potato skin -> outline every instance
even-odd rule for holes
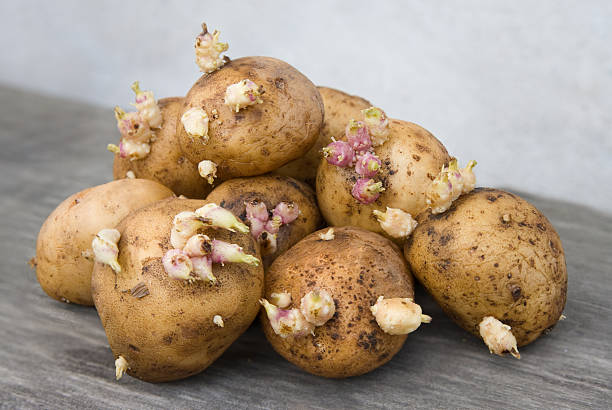
[[[317,205],[314,191],[304,183],[285,176],[275,175],[266,175],[257,177],[237,178],[225,182],[213,190],[206,198],[206,202],[213,202],[231,211],[247,224],[245,203],[255,200],[265,203],[270,212],[280,202],[294,202],[300,210],[300,216],[294,221],[288,225],[283,225],[277,235],[277,251],[262,258],[265,269],[273,262],[276,257],[284,252],[304,237],[314,231],[322,225],[323,221]]]
[[[288,176],[305,182],[314,187],[316,178],[317,169],[322,156],[320,152],[322,148],[331,142],[331,136],[340,139],[345,133],[345,129],[348,123],[352,119],[361,119],[362,115],[361,111],[372,106],[370,102],[360,97],[348,94],[344,92],[331,88],[319,86],[318,87],[324,105],[325,115],[323,126],[315,144],[305,155],[287,164],[275,171],[275,173]]]
[[[456,200],[447,212],[435,216],[428,211],[418,217],[419,224],[405,245],[405,255],[415,275],[443,309],[457,324],[479,337],[478,325],[484,316],[490,315],[510,326],[519,346],[525,345],[535,340],[544,331],[555,324],[561,315],[566,301],[567,275],[564,251],[559,237],[547,218],[528,202],[509,192],[487,188],[478,188]],[[509,215],[510,221],[504,221],[503,215]]]
[[[177,97],[171,97],[158,100],[163,120],[161,129],[155,131],[155,141],[151,143],[151,152],[143,159],[131,161],[127,158],[121,158],[118,154],[114,154],[113,173],[113,179],[124,179],[128,171],[133,171],[137,178],[149,179],[165,185],[177,195],[184,195],[190,198],[202,199],[212,190],[212,186],[205,181],[198,173],[198,167],[187,159],[182,152],[176,136],[177,123],[180,119],[178,118],[183,104],[183,98]]]
[[[182,150],[190,161],[196,164],[203,160],[213,160],[218,166],[218,177],[220,181],[237,177],[259,175],[272,171],[306,153],[315,142],[323,122],[324,109],[320,94],[312,82],[288,63],[269,57],[245,57],[231,61],[215,72],[202,76],[186,95],[177,126],[177,133]],[[247,78],[264,88],[263,103],[244,108],[237,113],[224,103],[226,87]],[[205,145],[198,139],[192,139],[185,131],[180,118],[183,113],[193,107],[203,108],[211,118],[213,109],[217,111],[219,119],[209,121],[209,140]]]
[[[36,268],[37,278],[43,290],[51,297],[60,301],[85,305],[93,305],[91,290],[91,276],[94,264],[91,243],[95,235],[102,229],[115,227],[117,223],[131,211],[143,206],[173,195],[172,191],[157,182],[141,179],[125,180],[112,182],[86,189],[67,198],[51,213],[42,226],[37,239],[36,250]],[[82,255],[88,249],[91,255]]]
[[[412,276],[399,248],[386,238],[357,227],[335,228],[335,239],[328,241],[319,239],[318,233],[326,232],[327,228],[309,235],[277,259],[266,274],[265,296],[269,299],[272,292],[291,292],[294,307],[299,307],[301,298],[311,290],[326,289],[331,293],[336,305],[336,313],[325,325],[315,328],[315,336],[309,335],[304,337],[284,339],[275,334],[263,309],[260,316],[265,335],[276,351],[287,360],[308,372],[322,377],[339,378],[355,376],[370,372],[388,361],[400,350],[408,335],[388,335],[381,330],[369,309],[381,294],[387,297],[414,297]]]
[[[171,279],[164,270],[161,260],[164,253],[171,248],[169,240],[173,217],[181,211],[194,210],[204,205],[205,201],[171,198],[148,206],[130,214],[120,222],[117,228],[121,233],[119,244],[119,262],[124,271],[117,275],[106,265],[96,263],[92,280],[92,291],[96,307],[115,358],[121,355],[126,359],[130,367],[127,374],[149,382],[162,382],[180,379],[201,372],[222,354],[237,337],[245,331],[257,315],[263,287],[263,268],[227,262],[224,267],[215,264],[212,269],[219,282],[213,286],[201,281],[192,283]],[[211,237],[239,244],[247,253],[259,256],[254,242],[249,235],[209,228],[201,231]],[[145,282],[150,294],[141,298],[133,297],[128,291],[140,282]],[[219,314],[226,323],[222,329],[213,323],[213,316]]]
[[[352,167],[342,168],[329,164],[324,158],[320,161],[316,185],[319,207],[328,224],[334,226],[344,226],[348,225],[359,226],[371,231],[386,235],[371,212],[376,209],[384,212],[387,207],[399,208],[409,213],[414,217],[426,208],[425,193],[431,182],[440,171],[441,167],[450,160],[445,147],[430,133],[418,125],[393,118],[390,122],[390,137],[382,146],[375,148],[376,153],[382,162],[381,170],[374,179],[383,182],[385,190],[376,201],[370,204],[362,204],[352,197],[351,190],[359,176]]]

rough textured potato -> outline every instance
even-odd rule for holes
[[[268,267],[278,255],[282,254],[301,239],[321,226],[323,221],[317,206],[315,195],[311,188],[305,184],[288,177],[272,175],[235,179],[225,182],[213,190],[206,199],[207,202],[213,202],[229,210],[248,224],[246,218],[245,203],[255,200],[266,204],[266,208],[270,211],[280,202],[294,202],[300,210],[300,216],[290,224],[282,226],[277,235],[277,250],[270,254],[263,256],[264,267]]]
[[[468,194],[462,195],[445,213],[434,215],[428,211],[418,217],[419,224],[405,245],[405,255],[416,277],[426,288],[449,316],[459,325],[479,337],[478,325],[484,316],[492,316],[510,326],[519,346],[528,344],[559,320],[566,301],[567,275],[564,253],[559,237],[549,221],[532,205],[514,194],[494,189],[478,188]]]
[[[319,239],[319,233],[326,232],[327,228],[309,235],[277,259],[266,274],[265,297],[269,299],[272,292],[290,292],[295,306],[305,294],[312,290],[326,289],[335,300],[336,310],[335,316],[322,326],[315,328],[315,336],[292,337],[282,338],[274,333],[266,314],[262,309],[261,320],[265,335],[276,351],[292,363],[313,374],[326,377],[338,378],[354,376],[366,373],[389,361],[400,350],[406,339],[407,335],[389,335],[381,330],[370,310],[380,296],[413,298],[413,281],[408,267],[396,245],[379,235],[354,227],[335,228],[335,239],[327,241]]]
[[[352,119],[357,119],[361,117],[361,110],[369,108],[372,104],[363,98],[345,93],[336,89],[318,86],[318,88],[324,104],[325,116],[323,127],[314,146],[303,156],[274,171],[279,174],[289,176],[307,183],[314,187],[315,183],[317,170],[321,157],[320,150],[330,142],[332,137],[339,139],[344,135],[346,125]]]
[[[42,226],[38,236],[36,247],[36,271],[38,280],[42,288],[50,297],[64,302],[93,305],[91,290],[91,278],[94,262],[94,256],[91,250],[92,239],[101,229],[112,228],[131,211],[173,195],[169,189],[156,182],[140,179],[127,179],[109,183],[86,189],[67,198],[51,213]]]
[[[193,164],[183,155],[176,137],[177,121],[179,121],[179,114],[183,104],[183,99],[178,97],[160,99],[158,103],[163,117],[162,129],[155,130],[155,141],[151,143],[151,151],[145,158],[132,161],[128,158],[120,158],[119,154],[114,154],[113,175],[114,179],[125,179],[128,171],[132,171],[136,177],[156,181],[168,187],[177,195],[184,195],[191,198],[203,198],[212,190],[212,186],[205,181],[199,174],[197,164]]]
[[[351,194],[351,190],[358,177],[353,168],[342,168],[328,163],[325,159],[321,160],[317,175],[316,189],[319,206],[326,221],[333,226],[341,226],[350,225],[359,226],[374,232],[385,234],[372,212],[374,209],[384,212],[386,207],[399,208],[415,216],[426,208],[425,192],[444,164],[450,160],[447,152],[443,145],[429,132],[416,124],[394,119],[390,121],[390,137],[383,145],[373,149],[382,163],[382,167],[375,179],[382,182],[385,189],[377,200],[369,204],[359,203]]]
[[[217,163],[219,180],[226,180],[234,177],[258,175],[271,171],[301,156],[310,149],[315,142],[323,122],[323,104],[318,90],[305,76],[285,62],[270,57],[246,57],[231,61],[220,69],[201,77],[186,95],[177,126],[177,134],[184,153],[195,165],[204,159]],[[238,112],[225,104],[224,100],[227,87],[248,78],[264,89],[263,103],[245,107]],[[187,134],[180,119],[181,114],[194,107],[203,108],[210,118],[207,144],[198,138],[193,138]],[[213,119],[213,109],[217,112],[218,120]]]
[[[106,265],[96,263],[92,280],[93,298],[115,358],[123,356],[129,365],[128,374],[148,382],[160,382],[184,378],[202,371],[221,355],[237,337],[245,331],[256,316],[259,309],[258,301],[263,289],[263,267],[232,263],[212,266],[218,282],[214,285],[199,281],[192,283],[171,279],[165,271],[161,259],[165,252],[171,248],[169,238],[174,216],[183,211],[192,211],[204,205],[204,201],[173,198],[140,209],[122,220],[117,227],[121,234],[118,259],[123,271],[117,275]],[[223,229],[205,228],[201,233],[242,246],[246,253],[258,256],[255,244],[248,234],[233,233]],[[131,295],[130,290],[142,282],[148,290],[148,295],[140,298]],[[225,327],[218,327],[213,321],[214,315],[221,315]]]

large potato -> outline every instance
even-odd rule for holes
[[[227,209],[241,218],[244,222],[248,223],[246,216],[246,204],[254,201],[265,203],[268,211],[272,211],[280,202],[294,203],[298,207],[300,214],[298,218],[289,224],[281,226],[276,239],[276,250],[262,256],[265,268],[269,266],[277,256],[283,253],[301,239],[321,226],[323,221],[317,206],[315,195],[312,189],[304,183],[288,177],[272,175],[233,179],[223,183],[212,191],[206,198],[206,202],[214,202]]]
[[[316,232],[308,236],[275,260],[266,274],[265,297],[273,301],[273,293],[290,292],[294,306],[299,306],[300,301],[309,291],[326,290],[332,296],[335,303],[335,315],[323,325],[315,328],[314,333],[299,337],[290,336],[283,338],[275,333],[265,312],[262,309],[261,320],[265,335],[276,351],[290,362],[313,374],[326,377],[338,378],[354,376],[369,372],[387,362],[400,350],[406,339],[407,335],[392,335],[382,331],[370,310],[380,296],[387,298],[413,298],[413,281],[407,265],[398,247],[390,241],[379,235],[354,227],[335,228],[334,239],[324,241],[320,237],[327,229]]]
[[[245,57],[231,61],[218,70],[202,76],[186,95],[179,118],[191,108],[202,108],[210,119],[208,130],[208,142],[204,143],[204,139],[190,136],[179,119],[177,133],[183,151],[188,159],[196,164],[203,160],[214,161],[218,167],[217,174],[220,181],[236,177],[258,175],[274,170],[306,153],[315,142],[323,122],[324,109],[320,94],[312,82],[290,65],[277,59],[266,57]],[[264,89],[263,103],[245,107],[238,112],[224,103],[227,87],[248,78]]]
[[[372,104],[368,101],[360,97],[348,94],[332,88],[317,86],[319,91],[324,105],[325,115],[323,127],[314,146],[303,156],[274,171],[279,174],[288,176],[305,182],[314,187],[317,170],[322,156],[320,150],[330,142],[332,137],[341,138],[344,134],[346,126],[349,120],[361,118],[361,110],[369,108]]]
[[[110,346],[116,358],[122,357],[128,364],[127,374],[149,382],[160,382],[184,378],[202,371],[221,355],[237,337],[245,331],[257,315],[264,280],[262,267],[236,263],[215,264],[212,269],[218,281],[214,285],[204,281],[188,282],[170,278],[163,267],[162,257],[170,248],[170,233],[174,216],[183,211],[192,211],[204,205],[205,201],[171,198],[148,206],[130,214],[116,226],[121,235],[118,245],[121,273],[117,274],[108,266],[96,262],[92,280],[92,290],[96,308],[106,332]],[[199,232],[214,238],[241,245],[246,253],[258,256],[255,243],[248,233],[244,234],[221,229],[205,228]],[[217,314],[223,319],[224,327],[219,326],[212,321]]]
[[[449,316],[459,325],[479,337],[479,324],[485,316],[492,316],[509,326],[519,346],[529,344],[559,320],[566,301],[567,275],[564,253],[559,236],[544,215],[526,201],[511,193],[487,188],[479,188],[462,196],[444,213],[435,215],[428,211],[418,217],[419,224],[405,245],[405,255],[415,275]]]
[[[190,198],[204,198],[213,188],[199,174],[197,165],[190,162],[182,152],[176,136],[177,123],[184,99],[177,97],[159,99],[158,104],[161,111],[163,121],[160,129],[154,131],[155,139],[151,144],[151,151],[145,158],[134,160],[127,158],[121,158],[118,153],[114,155],[113,172],[114,179],[124,179],[129,170],[133,172],[137,178],[142,178],[156,181],[168,187],[177,195],[184,195]]]
[[[384,212],[387,207],[398,208],[415,216],[426,208],[425,192],[440,170],[450,159],[444,146],[429,132],[416,124],[394,119],[390,121],[390,134],[387,141],[382,145],[374,148],[375,153],[382,162],[382,166],[375,179],[381,182],[385,189],[374,203],[366,204],[357,201],[351,194],[352,188],[359,176],[352,167],[342,168],[328,163],[324,158],[320,161],[316,184],[318,203],[325,220],[332,226],[344,226],[348,225],[359,226],[368,230],[386,235],[372,212],[376,210]]]
[[[64,302],[93,305],[91,290],[91,278],[94,262],[94,256],[91,249],[92,239],[102,229],[114,226],[131,211],[173,195],[172,191],[157,182],[141,179],[124,179],[86,189],[67,198],[51,213],[42,226],[38,236],[36,247],[36,271],[38,280],[42,288],[50,297]]]

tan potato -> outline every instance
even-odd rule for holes
[[[268,267],[276,257],[284,252],[304,237],[320,227],[323,221],[317,206],[315,194],[311,188],[304,183],[288,177],[273,175],[233,179],[223,183],[212,191],[206,198],[206,202],[214,202],[238,215],[245,223],[249,224],[246,215],[246,203],[255,201],[264,203],[270,213],[280,202],[295,203],[300,211],[299,217],[291,223],[281,226],[276,239],[276,250],[271,253],[263,255],[264,267]]]
[[[212,190],[212,186],[205,181],[199,174],[197,164],[193,164],[183,155],[176,137],[176,131],[179,114],[183,104],[183,98],[173,97],[158,100],[163,120],[161,129],[154,131],[155,139],[151,144],[151,152],[144,158],[131,161],[129,158],[121,158],[118,153],[114,155],[113,172],[114,179],[122,179],[127,177],[128,171],[132,171],[136,177],[156,181],[168,187],[177,195],[184,195],[190,198],[203,198]]]
[[[398,247],[390,241],[379,235],[354,227],[334,228],[333,239],[324,240],[319,236],[328,232],[328,228],[312,233],[275,260],[266,275],[265,298],[273,301],[273,293],[289,292],[294,306],[299,308],[301,299],[310,291],[325,290],[332,296],[335,303],[335,315],[323,325],[314,328],[314,335],[282,337],[275,333],[264,310],[260,316],[265,335],[276,351],[286,359],[309,373],[325,377],[336,378],[351,377],[369,372],[389,361],[400,349],[406,340],[406,335],[392,335],[382,331],[370,310],[380,296],[387,298],[413,298],[413,279]]]
[[[349,120],[356,119],[361,117],[361,110],[366,109],[372,106],[370,102],[360,97],[348,94],[332,88],[317,86],[323,101],[325,113],[325,118],[323,127],[314,146],[303,156],[291,162],[276,170],[275,173],[288,176],[305,182],[314,187],[315,183],[317,170],[322,156],[320,151],[325,146],[331,142],[331,137],[341,138],[344,134],[346,126]]]
[[[359,226],[368,230],[386,235],[372,212],[376,210],[384,212],[386,207],[397,208],[409,213],[414,217],[426,208],[425,192],[442,167],[450,158],[444,146],[429,132],[416,124],[394,119],[390,121],[390,134],[388,139],[383,145],[373,148],[382,163],[381,168],[374,180],[380,181],[385,189],[375,201],[369,204],[360,203],[351,194],[352,189],[359,176],[352,167],[341,168],[328,163],[326,159],[322,159],[319,166],[316,185],[319,207],[328,224],[334,226],[344,226],[348,225]]]
[[[449,316],[463,328],[479,337],[479,324],[485,316],[492,316],[510,327],[519,347],[533,341],[559,320],[566,301],[567,275],[564,253],[560,239],[550,222],[535,207],[512,193],[488,188],[478,188],[456,200],[447,212],[435,215],[428,211],[418,217],[418,226],[405,245],[405,255],[415,275]]]
[[[204,205],[204,201],[173,198],[142,208],[123,219],[117,228],[121,234],[118,260],[123,272],[116,274],[106,265],[96,263],[92,280],[93,298],[115,358],[123,357],[127,364],[127,373],[145,381],[160,382],[180,379],[201,372],[222,354],[236,338],[246,330],[256,316],[259,309],[258,301],[263,291],[263,267],[237,263],[213,264],[213,272],[217,279],[216,285],[201,281],[189,282],[170,278],[163,267],[162,257],[170,248],[170,233],[174,216],[183,211],[192,211]],[[250,235],[221,229],[205,228],[199,232],[216,239],[238,244],[249,254],[259,256],[255,244]],[[214,322],[218,314],[222,318],[223,328]],[[148,292],[141,298],[143,286]],[[136,297],[130,289],[136,289]]]
[[[172,191],[157,182],[140,179],[126,180],[128,179],[109,183],[86,189],[67,198],[51,213],[42,226],[38,236],[36,247],[36,271],[38,280],[43,290],[51,297],[60,301],[85,305],[93,305],[91,290],[91,277],[94,257],[91,247],[93,238],[101,229],[113,227],[131,211],[173,195]]]
[[[186,95],[185,102],[179,117],[177,133],[181,147],[189,160],[197,165],[202,159],[216,162],[218,177],[221,181],[236,177],[258,175],[271,171],[301,156],[310,149],[315,142],[323,122],[324,109],[320,94],[314,85],[301,73],[285,62],[270,57],[245,57],[231,61],[218,70],[202,76]],[[244,107],[239,112],[224,103],[227,87],[247,78],[263,88],[262,103]],[[208,125],[208,139],[189,136],[180,117],[192,108],[201,108],[206,112],[210,121]]]

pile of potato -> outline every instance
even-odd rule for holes
[[[231,60],[223,54],[229,46],[204,27],[195,40],[196,61],[203,74],[185,96],[159,99],[134,82],[135,110],[114,109],[121,140],[107,148],[114,153],[113,182],[84,190],[62,201],[43,224],[37,240],[36,273],[43,291],[58,301],[96,306],[114,356],[117,380],[125,373],[149,382],[173,381],[201,372],[214,362],[260,315],[264,335],[280,355],[310,373],[326,377],[348,377],[367,373],[392,359],[412,332],[432,320],[414,300],[414,276],[458,325],[482,339],[492,353],[520,357],[518,348],[534,341],[561,318],[566,299],[567,275],[562,243],[551,224],[535,207],[512,193],[489,188],[476,188],[475,160],[462,168],[438,139],[417,124],[387,117],[383,110],[358,97],[315,85],[289,64],[270,57],[247,57]]]

